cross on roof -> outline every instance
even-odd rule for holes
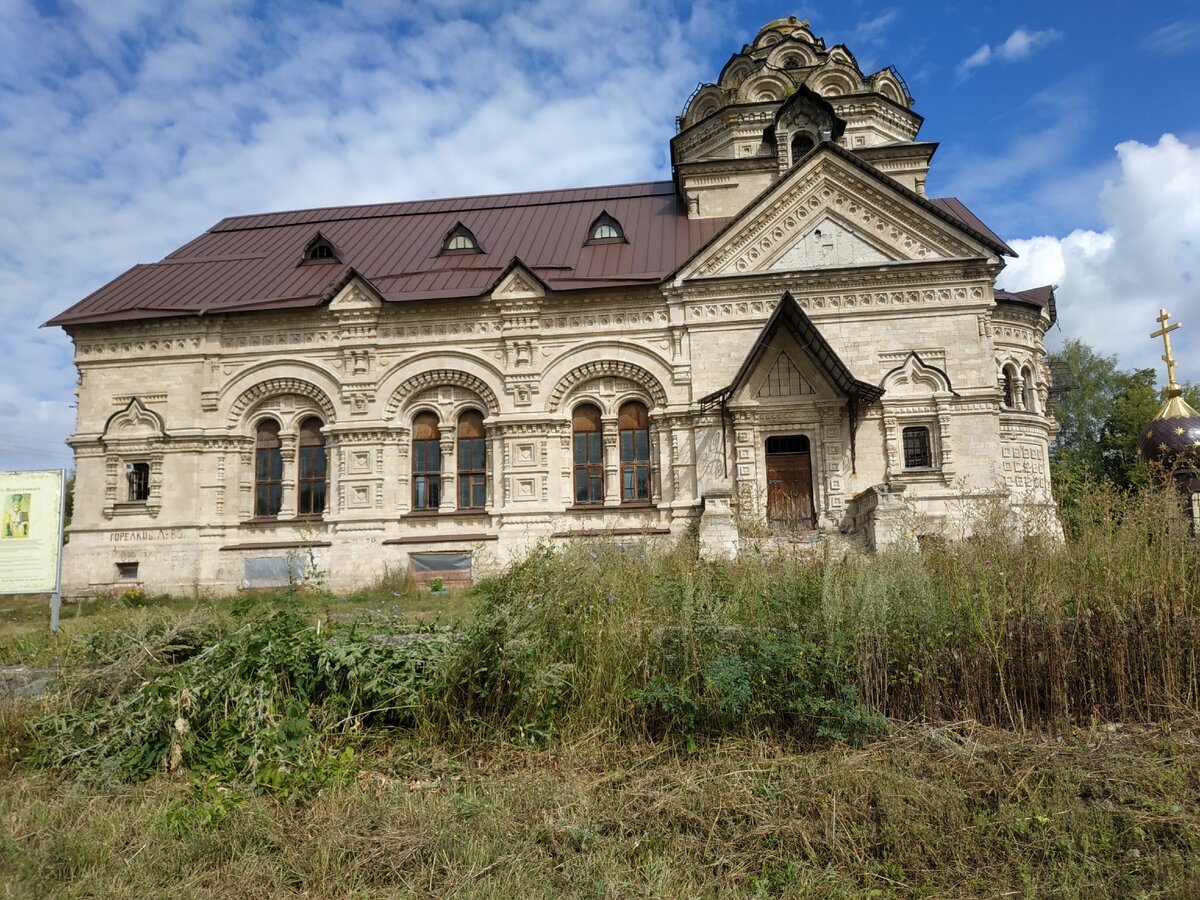
[[[1181,387],[1176,383],[1175,376],[1176,361],[1172,354],[1169,334],[1180,327],[1183,323],[1177,322],[1167,325],[1170,315],[1164,308],[1160,308],[1160,312],[1156,320],[1162,327],[1150,335],[1151,339],[1162,337],[1164,344],[1165,354],[1161,357],[1167,366],[1168,384],[1164,393],[1170,396],[1175,396],[1181,393]]]

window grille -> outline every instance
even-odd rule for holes
[[[905,427],[902,432],[905,469],[926,468],[932,468],[933,462],[929,428],[923,426]]]

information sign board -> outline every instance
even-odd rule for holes
[[[46,471],[0,472],[0,593],[58,593],[64,505],[64,474],[62,470]]]

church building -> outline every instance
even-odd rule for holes
[[[903,80],[892,67],[864,75],[848,47],[827,45],[792,17],[769,23],[685,102],[672,140],[670,181],[246,215],[224,219],[159,262],[134,267],[50,321],[72,337],[77,368],[76,495],[62,574],[68,597],[141,585],[147,591],[233,590],[285,581],[314,566],[334,590],[363,585],[392,570],[455,581],[503,565],[539,543],[579,538],[666,541],[697,533],[703,556],[728,558],[770,533],[810,543],[837,534],[871,549],[926,535],[962,535],[968,496],[1008,504],[1026,518],[1050,509],[1048,446],[1055,435],[1042,337],[1056,316],[1053,289],[1001,290],[996,285],[1012,249],[957,199],[926,196],[927,175],[938,144],[917,138],[923,122]]]

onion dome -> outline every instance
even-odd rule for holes
[[[1167,386],[1164,391],[1165,403],[1156,416],[1146,427],[1139,439],[1137,451],[1139,459],[1145,464],[1152,464],[1175,472],[1180,481],[1192,482],[1200,479],[1200,414],[1182,398],[1182,389],[1175,379],[1176,362],[1171,351],[1170,333],[1182,326],[1179,322],[1167,324],[1172,316],[1162,308],[1156,320],[1160,323],[1160,329],[1149,336],[1153,339],[1163,338],[1165,352],[1162,357],[1167,367]]]
[[[1139,458],[1143,463],[1154,464],[1169,469],[1183,469],[1200,468],[1200,414],[1185,401],[1176,390],[1168,389],[1168,399],[1154,419],[1149,423],[1140,436],[1137,450]]]

